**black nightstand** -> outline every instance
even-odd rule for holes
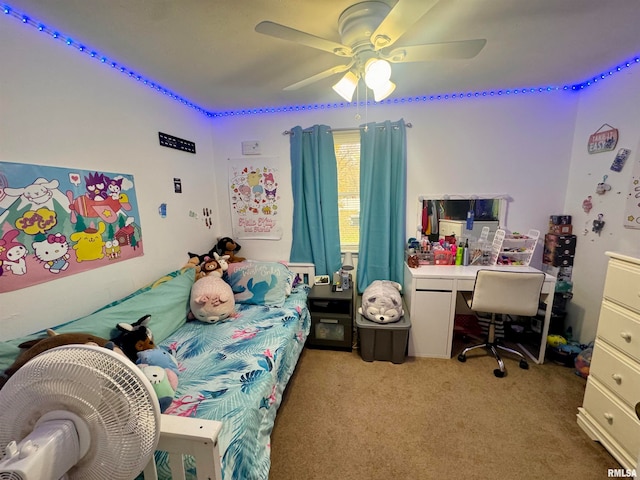
[[[308,296],[308,303],[311,316],[311,330],[306,344],[311,347],[318,347],[351,350],[352,346],[353,323],[355,307],[354,288],[344,291],[332,291],[332,285],[314,285]]]

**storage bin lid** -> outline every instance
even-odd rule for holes
[[[360,314],[356,314],[356,323],[357,327],[361,328],[378,329],[407,329],[411,326],[409,319],[407,315],[402,316],[399,321],[390,323],[381,323],[370,321]]]

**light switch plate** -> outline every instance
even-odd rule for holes
[[[251,140],[249,141],[242,141],[241,146],[242,144],[242,155],[257,155],[261,153],[260,148],[260,142],[256,140]]]

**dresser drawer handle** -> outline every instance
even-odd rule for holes
[[[611,376],[614,381],[619,384],[622,382],[622,376],[619,374],[615,373],[611,375]]]
[[[604,413],[604,417],[609,423],[613,423],[614,415],[610,413]]]
[[[626,332],[621,332],[620,335],[625,341],[630,342],[632,337],[630,333]]]

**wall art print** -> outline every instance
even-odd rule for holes
[[[142,235],[133,175],[7,162],[0,162],[0,293],[17,290],[143,255]]]
[[[278,193],[280,179],[277,170],[264,164],[247,163],[247,159],[229,159],[229,187],[233,233],[234,238],[245,239],[263,239],[278,240],[283,236],[278,219],[278,209],[280,197]]]

